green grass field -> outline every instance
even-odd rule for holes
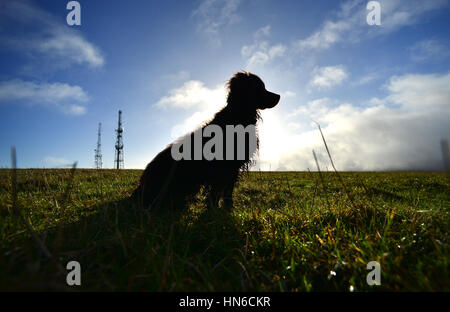
[[[229,213],[219,210],[215,213],[207,212],[201,194],[188,210],[154,217],[127,199],[142,171],[134,170],[76,170],[54,169],[17,170],[17,205],[25,220],[14,212],[13,201],[12,170],[2,169],[0,175],[0,291],[14,290],[177,291],[383,291],[449,291],[449,218],[450,196],[447,176],[443,173],[340,173],[341,180],[336,173],[282,172],[251,172],[243,175],[234,193],[235,208]],[[82,286],[69,287],[66,283],[66,264],[73,259],[81,264]],[[381,286],[370,286],[366,284],[367,263],[374,260],[381,264]],[[24,220],[32,227],[26,228]]]

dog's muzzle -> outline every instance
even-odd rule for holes
[[[262,109],[272,108],[278,104],[280,99],[280,95],[267,91],[266,92],[264,102],[261,108]]]

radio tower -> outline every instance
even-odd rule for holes
[[[101,143],[101,123],[99,123],[98,128],[98,136],[97,147],[95,150],[95,168],[97,169],[101,169],[102,167],[102,162]]]
[[[122,135],[123,131],[121,119],[122,112],[123,111],[119,110],[118,125],[118,129],[116,129],[117,135],[116,143],[115,148],[115,163],[114,168],[119,169],[123,169],[124,167],[123,146]]]

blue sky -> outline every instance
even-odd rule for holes
[[[64,167],[77,160],[79,167],[93,168],[98,122],[103,123],[102,146],[104,168],[113,167],[115,131],[118,109],[123,110],[125,168],[142,168],[167,144],[207,119],[225,103],[225,82],[237,70],[248,70],[260,76],[268,89],[281,94],[280,104],[272,110],[263,112],[260,126],[261,147],[257,169],[286,170],[315,169],[312,149],[318,154],[321,166],[330,169],[320,135],[312,120],[321,124],[337,166],[341,170],[438,170],[442,168],[440,140],[450,137],[450,18],[450,3],[445,0],[381,0],[381,25],[367,25],[367,1],[281,1],[259,0],[137,1],[81,1],[81,26],[67,26],[67,1],[39,1],[5,0],[0,6],[0,167],[10,167],[10,146],[16,145],[19,167]]]

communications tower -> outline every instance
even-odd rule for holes
[[[117,169],[123,169],[124,167],[123,145],[122,135],[123,131],[121,118],[122,114],[122,110],[119,110],[118,121],[118,127],[116,130],[117,136],[115,148],[115,153],[114,168]]]
[[[101,143],[101,123],[99,123],[98,128],[98,134],[97,147],[95,150],[95,168],[97,169],[101,169],[102,167],[102,162]]]

